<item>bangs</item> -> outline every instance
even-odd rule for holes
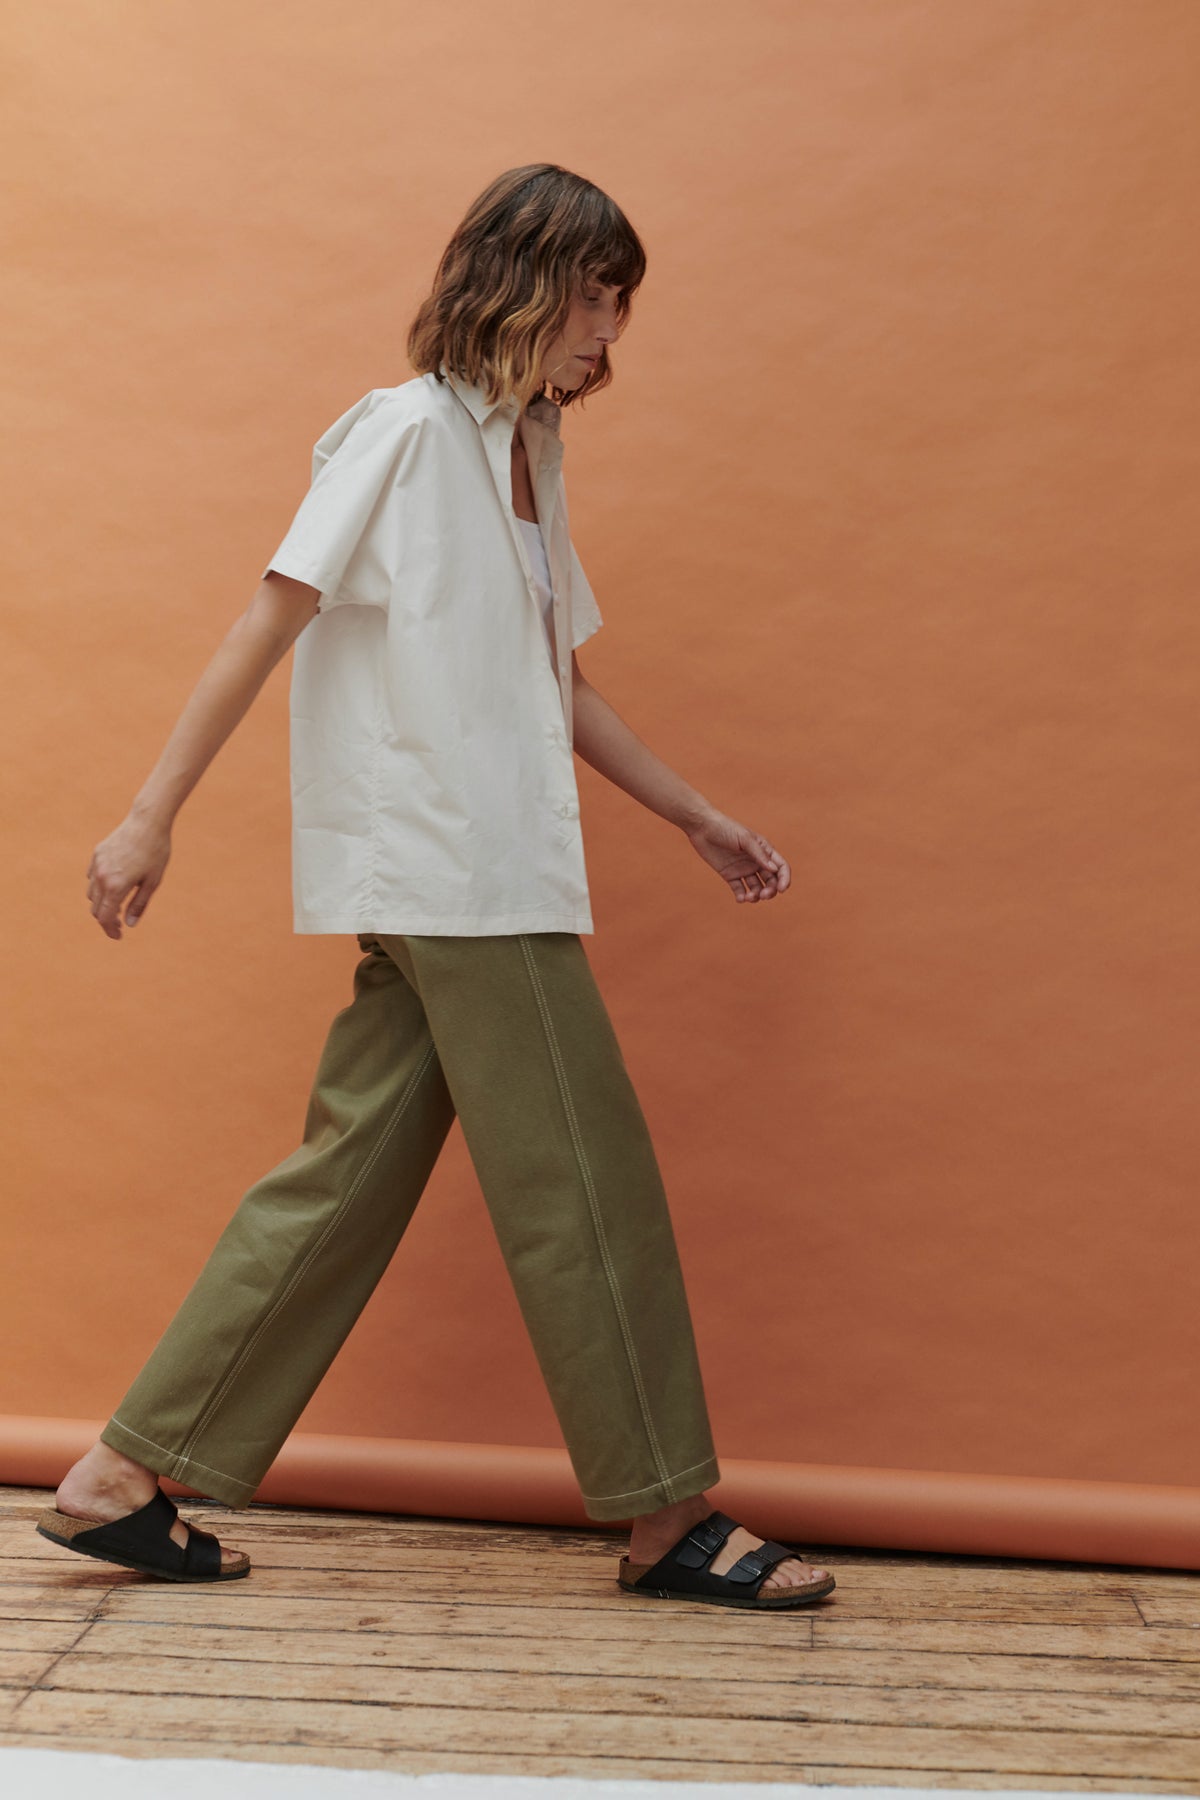
[[[626,222],[621,218],[613,221],[609,230],[589,244],[581,260],[580,268],[582,277],[605,286],[616,286],[619,290],[619,303],[627,303],[644,278],[646,266],[645,253],[639,240],[622,227]]]

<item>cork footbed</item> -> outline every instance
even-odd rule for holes
[[[71,1541],[77,1536],[106,1522],[67,1515],[50,1508],[41,1513],[37,1521],[37,1531],[50,1540],[88,1555],[126,1567],[136,1567],[142,1572],[153,1573],[167,1579],[182,1579],[166,1572],[152,1569],[146,1564],[135,1564],[129,1559],[111,1556],[89,1546],[76,1545]],[[250,1557],[245,1553],[237,1553],[232,1561],[223,1565],[220,1575],[205,1577],[182,1577],[194,1581],[229,1579],[250,1568]]]
[[[638,1588],[633,1584],[655,1564],[632,1563],[628,1557],[621,1557],[619,1565],[618,1583],[624,1590],[641,1596],[691,1600],[765,1610],[791,1607],[817,1599],[832,1591],[837,1583],[833,1575],[808,1583],[781,1588],[760,1589],[757,1596],[740,1596],[667,1591],[656,1588]],[[797,1555],[796,1560],[806,1560]]]

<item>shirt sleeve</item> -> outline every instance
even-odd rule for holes
[[[592,635],[603,623],[595,597],[572,542],[570,548],[570,594],[572,629],[572,649],[577,648]]]
[[[388,608],[400,542],[401,487],[414,449],[419,423],[393,392],[373,389],[330,426],[314,446],[311,484],[282,541],[261,574],[273,569],[315,587],[321,596],[318,611],[349,603]]]

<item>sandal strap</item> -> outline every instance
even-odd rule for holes
[[[715,1511],[693,1528],[666,1554],[688,1568],[699,1569],[708,1565],[724,1544],[732,1530],[736,1528],[736,1521],[723,1513]]]
[[[187,1521],[188,1540],[183,1549],[183,1570],[186,1575],[201,1578],[211,1578],[220,1573],[222,1559],[220,1543],[216,1536]]]
[[[150,1554],[167,1568],[177,1572],[183,1565],[186,1552],[170,1538],[170,1530],[178,1516],[177,1509],[169,1497],[159,1487],[151,1499],[142,1507],[115,1521],[107,1522],[75,1536],[74,1545],[90,1548],[102,1556],[105,1551],[112,1551],[121,1556],[143,1560]]]
[[[115,1521],[100,1523],[72,1535],[68,1541],[39,1523],[38,1530],[70,1548],[150,1574],[176,1579],[201,1581],[223,1578],[223,1552],[218,1537],[185,1520],[186,1542],[178,1544],[169,1534],[179,1517],[175,1503],[158,1487],[152,1499],[140,1508]],[[248,1569],[248,1559],[242,1558],[242,1566],[232,1573],[245,1573]],[[43,1515],[53,1520],[58,1514]]]
[[[778,1563],[796,1555],[795,1551],[773,1540],[766,1540],[763,1544],[743,1554],[725,1573],[725,1579],[737,1582],[751,1581],[756,1577],[765,1578]]]
[[[743,1554],[724,1574],[714,1574],[709,1565],[738,1522],[726,1514],[716,1511],[682,1537],[662,1558],[643,1573],[633,1585],[675,1592],[754,1595],[777,1563],[797,1553],[773,1539]]]

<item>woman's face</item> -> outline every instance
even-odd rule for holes
[[[584,281],[572,302],[564,328],[545,353],[540,372],[540,380],[565,390],[581,386],[606,346],[616,341],[619,334],[616,309],[619,285],[608,286],[590,280]]]

